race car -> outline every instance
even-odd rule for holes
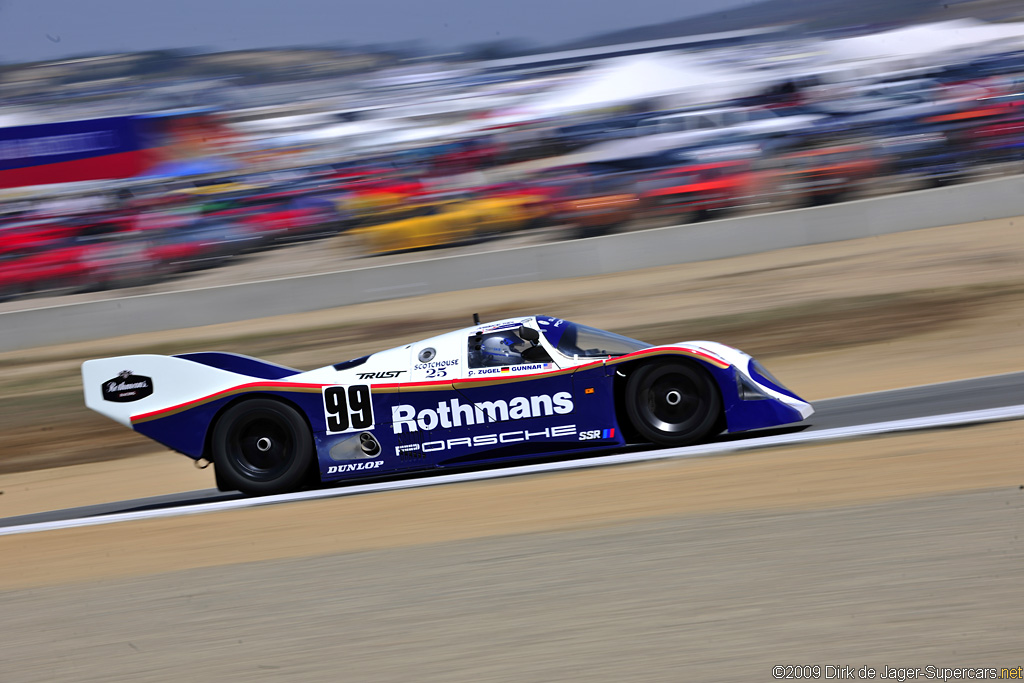
[[[213,462],[218,488],[253,495],[278,494],[324,483],[438,468],[460,468],[529,458],[580,455],[640,442],[672,447],[704,442],[718,435],[801,422],[813,413],[812,406],[780,383],[760,363],[743,352],[720,343],[700,341],[658,346],[552,316],[534,315],[481,324],[306,372],[237,354],[210,351],[177,355],[133,355],[86,361],[82,367],[86,406],[196,461]]]

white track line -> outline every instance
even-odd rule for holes
[[[0,536],[109,524],[126,521],[165,518],[253,507],[273,504],[433,486],[468,481],[477,481],[532,474],[670,459],[702,457],[770,447],[798,445],[898,432],[957,426],[1024,418],[1024,404],[1000,408],[972,411],[807,432],[802,432],[646,452],[610,455],[575,460],[527,465],[479,472],[467,472],[406,480],[390,481],[253,498],[248,498],[161,509],[121,513],[0,528]]]

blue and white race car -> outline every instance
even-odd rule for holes
[[[482,324],[307,372],[236,354],[217,352],[189,353],[175,356],[133,355],[86,361],[82,368],[86,406],[176,451],[214,464],[218,488],[258,495],[287,492],[312,484],[434,468],[464,467],[499,461],[606,450],[635,442],[677,447],[704,441],[717,435],[799,422],[812,414],[812,406],[785,387],[747,354],[719,343],[703,341],[657,346],[558,318],[538,315]]]

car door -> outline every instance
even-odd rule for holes
[[[461,375],[454,383],[456,397],[451,404],[451,436],[446,444],[450,453],[447,461],[452,464],[557,451],[576,446],[575,400],[571,370],[561,370],[543,350],[503,359],[500,365],[481,360],[479,352],[488,339],[499,335],[512,338],[519,322],[503,326],[477,329],[465,339],[465,361]],[[523,349],[530,343],[522,341]]]

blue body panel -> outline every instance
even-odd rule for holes
[[[278,391],[257,388],[243,393],[232,393],[164,417],[134,424],[133,428],[138,432],[172,449],[195,459],[203,458],[207,434],[219,412],[229,404],[239,399],[257,396],[269,396],[279,398],[296,406],[307,418],[313,432],[326,430],[322,396],[320,392]]]

